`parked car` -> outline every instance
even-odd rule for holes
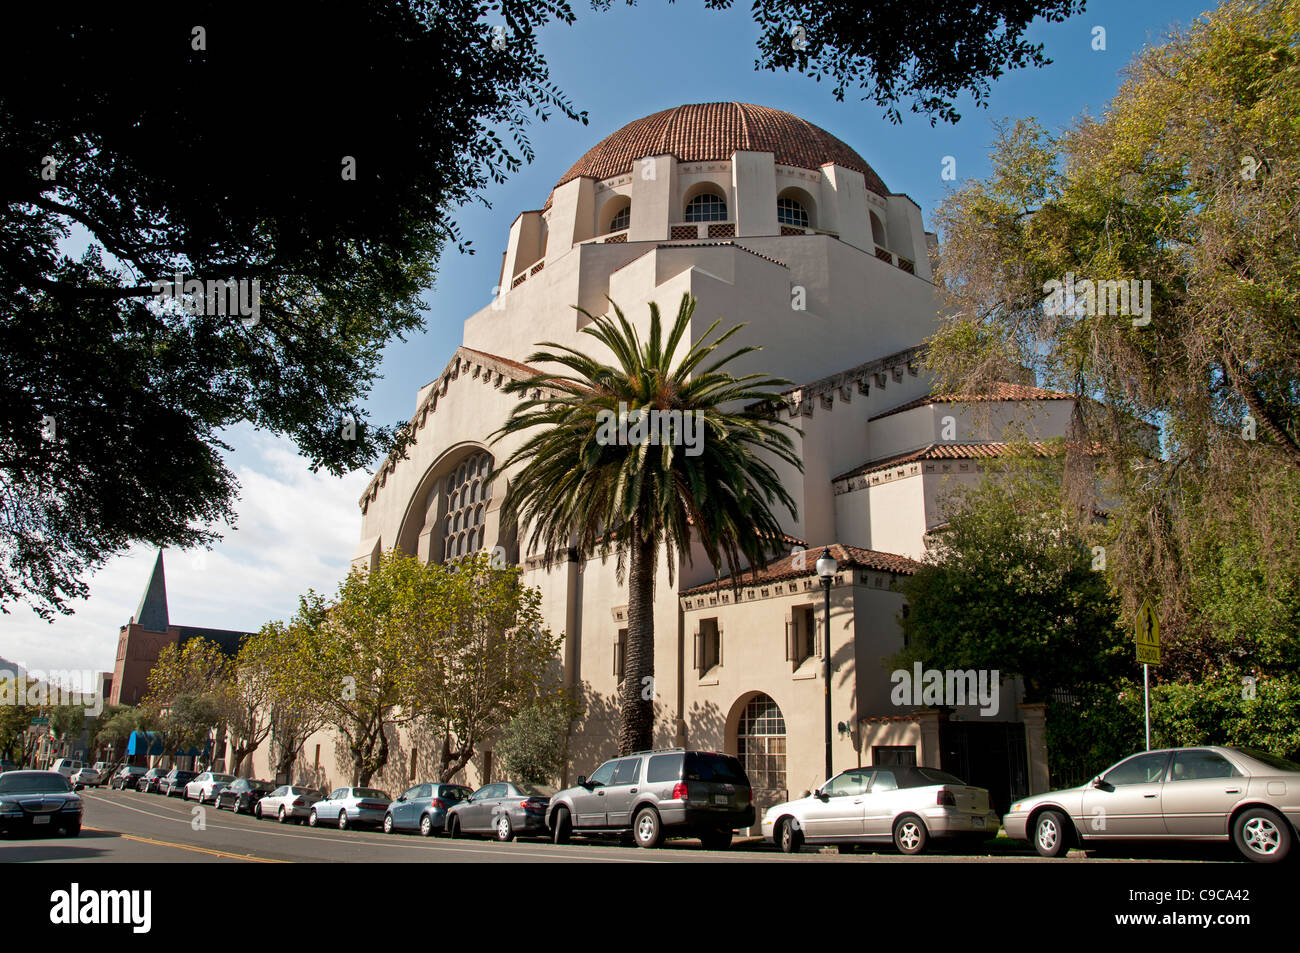
[[[139,781],[146,773],[146,769],[140,766],[125,765],[115,773],[109,783],[109,787],[124,790],[128,787],[136,789]]]
[[[920,854],[935,840],[979,842],[995,834],[999,823],[986,789],[969,785],[955,776],[931,767],[895,765],[849,769],[835,776],[806,797],[774,805],[765,812],[762,824],[763,838],[786,852],[797,852],[805,844],[892,843],[902,854]]]
[[[309,818],[312,805],[324,797],[323,793],[315,789],[302,785],[282,785],[262,798],[254,807],[254,815],[259,819],[273,816],[281,823],[286,823],[292,820],[302,822]]]
[[[85,787],[97,787],[102,785],[103,781],[102,776],[99,771],[91,767],[84,766],[72,775],[71,782],[75,791]]]
[[[179,769],[173,769],[164,779],[159,782],[159,790],[169,797],[184,797],[186,786],[195,776],[195,772]]]
[[[446,830],[451,837],[480,834],[492,834],[498,841],[509,842],[516,836],[547,836],[546,811],[552,797],[557,791],[549,786],[507,781],[485,785],[466,799],[454,805],[447,811]]]
[[[59,829],[69,836],[79,836],[83,814],[83,805],[68,779],[61,773],[52,771],[15,770],[0,775],[0,833],[19,832],[30,833]]]
[[[98,761],[93,766],[96,771],[100,773],[101,776],[107,779],[111,772],[112,763],[107,761]]]
[[[474,793],[466,786],[451,784],[426,783],[410,788],[389,805],[382,825],[386,834],[407,830],[419,830],[422,835],[429,836],[444,831],[448,809],[468,798]]]
[[[647,848],[657,847],[667,837],[698,837],[707,849],[729,848],[734,829],[751,827],[755,818],[751,784],[738,759],[724,753],[667,749],[637,753],[605,762],[588,778],[579,777],[577,785],[554,794],[548,807],[547,825],[556,843],[566,843],[573,834],[631,833],[637,845]]]
[[[183,795],[185,800],[196,799],[201,805],[212,799],[215,803],[216,796],[224,787],[235,780],[233,775],[205,771],[196,776],[186,784]]]
[[[1131,755],[1079,787],[1029,797],[1015,802],[1003,822],[1008,837],[1031,841],[1040,856],[1060,857],[1072,846],[1084,847],[1108,840],[1232,841],[1243,857],[1260,862],[1281,862],[1290,852],[1300,824],[1300,765],[1261,751],[1238,747],[1203,746],[1158,750]]]
[[[0,759],[0,773],[4,773],[10,771],[17,770],[20,766],[15,762],[8,759]]]
[[[245,813],[253,813],[261,800],[278,788],[270,782],[253,779],[238,778],[220,788],[214,799],[215,806],[219,810],[228,807],[236,814]]]
[[[66,758],[59,758],[51,765],[50,770],[60,774],[66,778],[70,779],[79,770],[83,767],[82,761]]]
[[[161,793],[160,787],[161,783],[168,775],[168,768],[153,768],[146,771],[139,779],[137,783],[137,790],[143,793]]]
[[[380,789],[356,787],[343,787],[334,790],[323,799],[312,805],[308,817],[308,825],[314,827],[334,822],[340,830],[364,826],[381,827],[392,797]]]

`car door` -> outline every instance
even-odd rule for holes
[[[1246,779],[1232,763],[1216,752],[1204,749],[1174,751],[1169,779],[1162,788],[1161,808],[1168,835],[1190,837],[1227,837],[1229,814],[1245,793]]]
[[[577,788],[573,796],[575,828],[602,828],[606,826],[606,787],[613,778],[618,761],[610,761],[600,766],[587,781],[587,786]]]
[[[1122,761],[1104,774],[1099,785],[1088,786],[1082,797],[1083,813],[1080,829],[1085,837],[1095,839],[1118,838],[1163,837],[1168,833],[1162,815],[1162,793],[1170,756],[1170,751],[1157,751],[1139,754]]]
[[[605,789],[606,826],[612,828],[631,828],[631,810],[640,788],[642,757],[630,757],[616,762],[614,772],[609,784]]]
[[[844,771],[833,778],[819,790],[824,797],[814,796],[807,808],[804,821],[805,838],[857,837],[863,834],[865,817],[865,798],[872,770],[867,768]]]
[[[348,789],[341,788],[330,792],[326,799],[316,806],[318,819],[337,821],[339,811],[344,799],[348,793]]]
[[[508,786],[503,783],[495,783],[488,788],[481,803],[476,802],[475,830],[479,832],[490,832],[494,830],[497,818],[508,793]]]

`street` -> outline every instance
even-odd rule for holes
[[[1228,860],[1234,855],[1216,845],[1200,845],[1194,850],[1169,845],[1154,853],[1127,848],[1104,857],[1088,857],[1076,850],[1063,860],[1040,859],[1026,844],[999,844],[993,853],[930,853],[914,857],[902,856],[887,848],[861,847],[854,853],[810,849],[787,856],[758,841],[738,840],[730,851],[705,851],[694,841],[670,841],[668,847],[650,851],[612,843],[573,843],[564,846],[538,841],[517,841],[505,844],[484,840],[425,838],[413,834],[387,835],[377,831],[343,831],[279,824],[162,796],[99,789],[83,791],[85,815],[81,837],[0,838],[0,862],[105,862],[220,863],[350,862],[665,863],[826,863],[1043,863],[1170,862],[1206,862]]]

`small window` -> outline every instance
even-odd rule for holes
[[[726,203],[724,198],[716,193],[707,192],[696,196],[687,203],[685,211],[685,219],[686,223],[726,221],[728,216]]]
[[[701,619],[696,637],[695,666],[701,675],[722,663],[722,634],[717,618]]]
[[[680,780],[682,776],[684,754],[653,755],[649,760],[647,771],[647,783],[654,783]]]
[[[626,651],[627,633],[629,631],[625,628],[619,630],[614,647],[614,676],[621,679],[625,673]]]
[[[872,793],[878,793],[888,791],[893,791],[898,789],[898,785],[896,776],[894,772],[889,770],[877,770],[870,788]]]
[[[809,217],[807,211],[801,203],[794,199],[788,198],[777,198],[777,215],[779,224],[805,228],[809,227]]]
[[[792,663],[794,668],[798,668],[807,659],[814,656],[817,652],[816,639],[817,624],[814,605],[794,606],[787,636],[787,657]]]
[[[625,206],[616,213],[611,221],[608,231],[612,233],[627,230],[630,223],[630,206]]]

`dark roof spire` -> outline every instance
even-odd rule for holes
[[[165,632],[169,626],[169,622],[162,550],[160,549],[157,556],[149,581],[132,621],[150,631]]]

